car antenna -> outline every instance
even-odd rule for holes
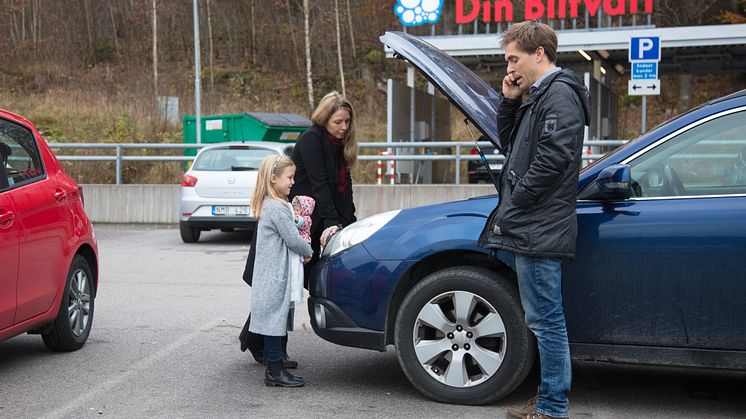
[[[484,164],[491,179],[493,184],[499,194],[500,189],[497,180],[496,180],[488,162],[487,161],[485,156],[469,124],[469,120],[464,118],[464,122],[474,142],[479,154],[481,158],[481,163]]]

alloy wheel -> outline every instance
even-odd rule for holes
[[[72,279],[69,284],[68,312],[68,316],[72,333],[77,337],[83,335],[87,329],[90,319],[91,309],[91,294],[88,277],[86,273],[83,269],[77,269],[73,274]]]
[[[452,291],[438,295],[425,304],[418,314],[413,332],[414,351],[421,365],[429,375],[440,382],[449,386],[459,388],[475,386],[489,379],[500,367],[504,359],[507,346],[507,335],[503,320],[496,310],[488,301],[476,294],[465,291]]]

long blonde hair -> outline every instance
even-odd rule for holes
[[[288,203],[287,199],[288,198],[277,192],[272,183],[272,176],[282,174],[285,169],[291,166],[296,166],[290,157],[273,155],[265,158],[261,163],[259,168],[256,186],[253,193],[250,204],[252,212],[255,218],[259,219],[261,212],[261,208],[265,198],[270,197],[286,204]]]
[[[358,149],[355,134],[355,120],[353,108],[349,101],[337,91],[332,91],[323,97],[316,108],[311,115],[311,119],[314,124],[325,127],[334,113],[341,109],[348,110],[350,117],[350,126],[343,139],[344,149],[344,156],[350,170],[356,164],[357,160]]]

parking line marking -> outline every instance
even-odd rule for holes
[[[145,369],[151,366],[160,360],[166,357],[195,338],[211,329],[216,327],[226,321],[222,319],[208,324],[200,329],[183,336],[155,353],[147,357],[142,359],[131,366],[129,370],[99,385],[94,389],[77,397],[67,404],[41,417],[45,419],[52,419],[61,418],[82,406],[91,399],[107,392],[119,385],[132,375]]]

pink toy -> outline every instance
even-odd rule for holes
[[[300,195],[293,198],[292,203],[294,214],[294,218],[299,229],[300,236],[307,242],[310,243],[311,241],[310,231],[312,222],[311,217],[315,207],[315,200],[308,196]]]

